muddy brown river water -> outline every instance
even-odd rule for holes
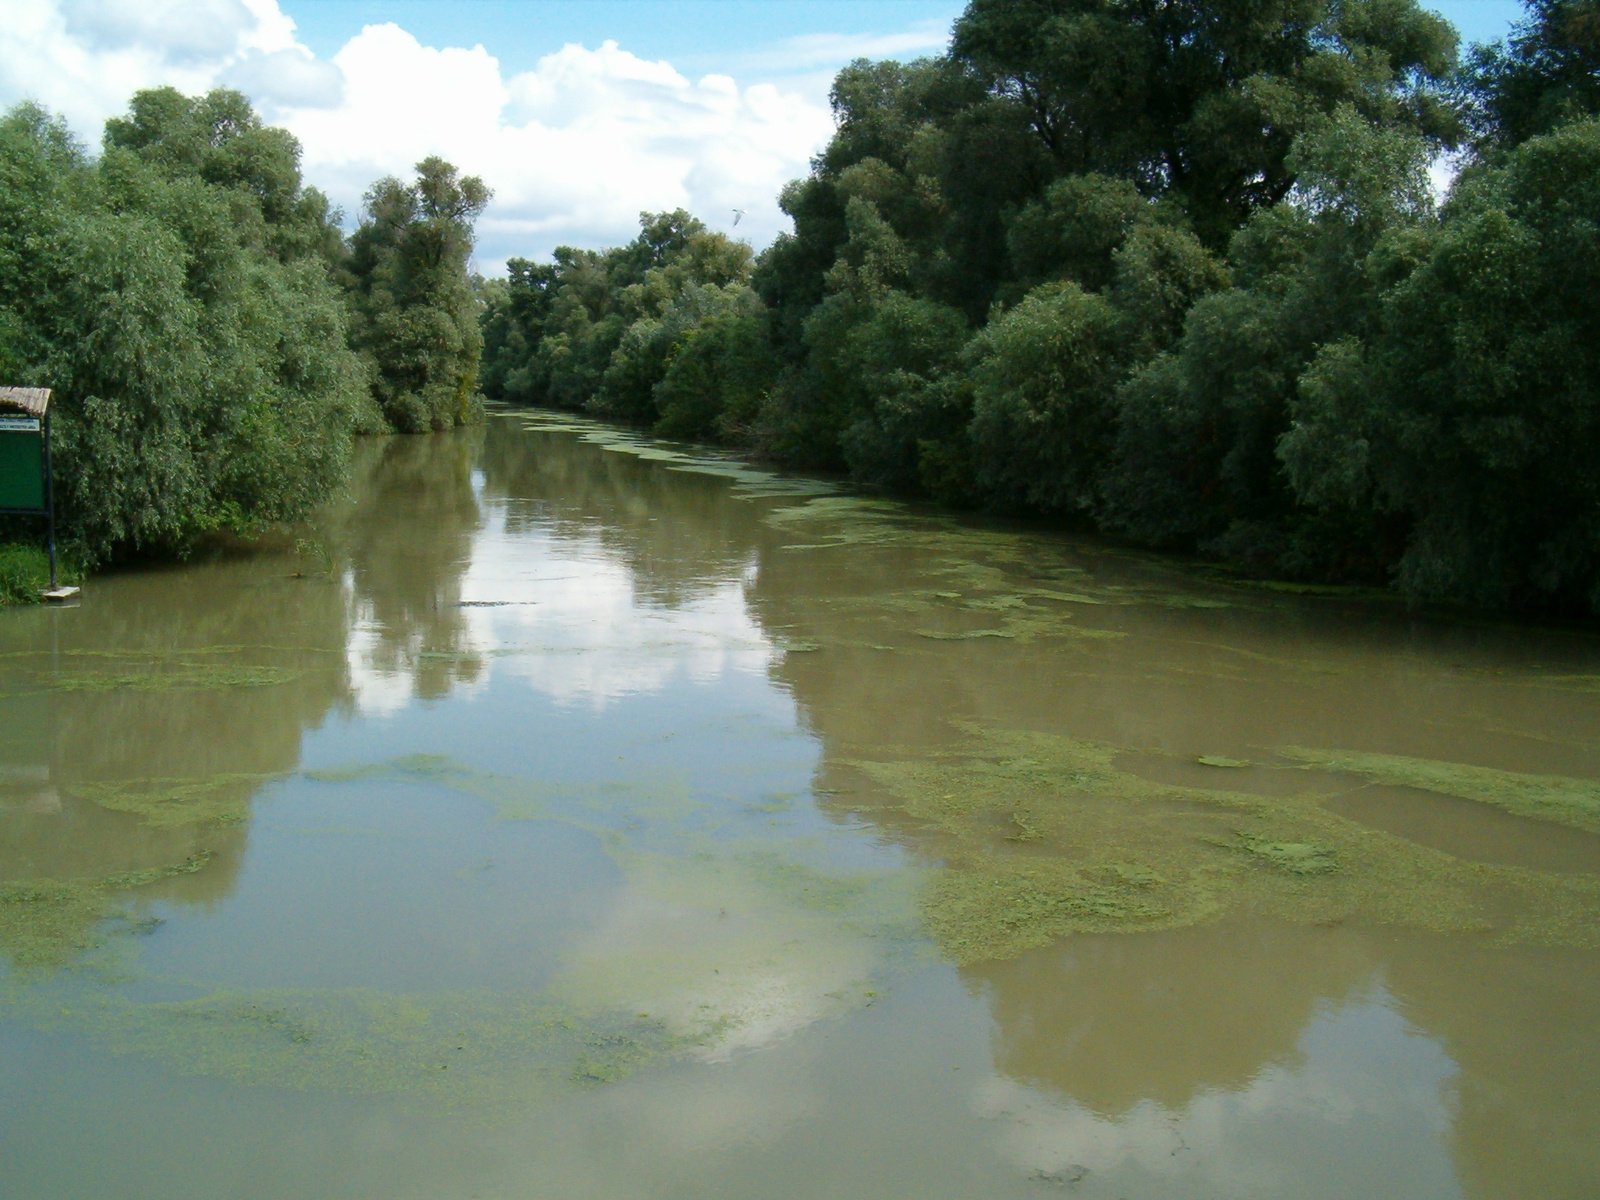
[[[1600,634],[1412,615],[1382,597],[1252,585],[1197,566],[1046,532],[924,512],[547,414],[499,413],[476,431],[363,444],[350,494],[296,540],[92,579],[77,609],[0,612],[0,1198],[905,1198],[1550,1198],[1600,1195]]]

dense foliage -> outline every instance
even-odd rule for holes
[[[373,393],[390,425],[402,432],[435,431],[472,422],[482,411],[477,395],[477,376],[482,346],[478,305],[466,269],[473,248],[472,225],[491,195],[477,177],[458,178],[453,165],[432,156],[417,165],[418,179],[409,186],[392,177],[380,180],[367,192],[364,219],[350,240],[349,273],[356,301],[355,341],[369,365]]]
[[[1508,44],[1473,47],[1465,74],[1465,99],[1476,118],[1477,134],[1486,142],[1514,145],[1568,122],[1600,113],[1600,0],[1525,0],[1529,18],[1515,30]]]
[[[0,119],[0,383],[52,387],[57,501],[64,536],[85,563],[135,551],[175,552],[209,529],[244,531],[301,514],[343,482],[352,431],[384,427],[374,397],[401,429],[468,417],[478,352],[477,313],[465,269],[471,219],[483,201],[482,186],[429,159],[412,189],[387,180],[374,187],[367,221],[348,246],[323,195],[301,184],[298,145],[286,131],[264,125],[240,94],[221,90],[196,99],[160,88],[135,95],[128,116],[107,122],[102,152],[95,160],[45,111],[23,104]],[[27,537],[38,531],[24,519],[10,523]],[[418,403],[429,408],[429,420],[411,419]]]
[[[484,391],[512,401],[582,407],[608,418],[650,424],[675,437],[732,436],[748,425],[776,375],[762,304],[750,286],[751,248],[714,232],[683,211],[643,216],[641,234],[627,246],[600,253],[561,248],[549,266],[510,259],[508,281],[488,285]]]
[[[682,213],[648,216],[635,243],[606,253],[561,249],[549,266],[518,260],[487,296],[485,391],[508,400],[579,407],[679,435],[737,439],[795,465],[847,471],[862,483],[967,504],[1053,515],[1141,541],[1303,578],[1396,583],[1410,599],[1600,614],[1600,412],[1596,352],[1600,304],[1600,7],[1591,0],[1536,0],[1509,45],[1475,48],[1460,68],[1453,29],[1411,0],[970,0],[945,57],[910,64],[854,62],[834,82],[835,137],[782,198],[795,227],[754,261]],[[1440,205],[1429,169],[1451,151],[1462,170]]]

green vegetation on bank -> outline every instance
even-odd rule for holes
[[[49,585],[50,573],[47,552],[38,546],[23,542],[0,542],[0,605],[40,603],[42,590]],[[68,564],[58,564],[58,582],[73,583],[77,582],[77,572]]]
[[[91,158],[58,119],[27,103],[0,117],[0,384],[52,387],[56,494],[61,533],[74,561],[89,565],[132,553],[175,553],[209,530],[249,531],[301,515],[342,485],[354,432],[444,427],[473,418],[480,335],[465,264],[486,189],[436,158],[421,163],[415,185],[382,179],[368,193],[364,221],[348,241],[325,197],[301,182],[298,145],[286,131],[265,125],[236,91],[188,98],[169,88],[137,93],[126,116],[108,121],[99,158]],[[8,518],[8,537],[36,538],[38,521]],[[5,586],[26,566],[17,550]]]
[[[646,216],[636,241],[608,252],[560,249],[550,265],[512,259],[509,279],[486,287],[484,385],[493,398],[574,408],[650,426],[665,436],[732,440],[799,467],[846,471],[860,483],[966,505],[1050,515],[1159,547],[1198,552],[1292,579],[1391,582],[1411,600],[1541,612],[1600,614],[1600,252],[1600,61],[1595,0],[1536,0],[1510,45],[1473,48],[1462,65],[1452,27],[1411,0],[1261,0],[1154,5],[1135,0],[970,0],[944,57],[909,64],[854,62],[834,82],[835,137],[780,201],[795,227],[757,258],[682,212]],[[1430,167],[1452,152],[1460,172],[1442,205],[1430,185]]]
[[[645,217],[640,235],[628,246],[603,252],[560,249],[549,266],[511,259],[509,280],[486,284],[484,387],[487,394],[513,401],[584,409],[604,418],[652,425],[668,436],[734,438],[746,431],[775,380],[776,360],[766,332],[766,309],[751,285],[752,253],[748,246],[708,229],[682,210]]]

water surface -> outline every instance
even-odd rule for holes
[[[538,414],[510,414],[463,434],[366,442],[349,498],[282,542],[93,579],[80,608],[0,614],[0,1197],[343,1197],[1579,1197],[1600,1183],[1600,642],[1591,632],[1415,617],[1376,596],[1287,592],[1041,530],[956,519]]]

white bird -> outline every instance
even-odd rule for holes
[[[746,215],[746,210],[737,208],[732,210],[734,217],[733,225],[736,227],[744,215]]]

